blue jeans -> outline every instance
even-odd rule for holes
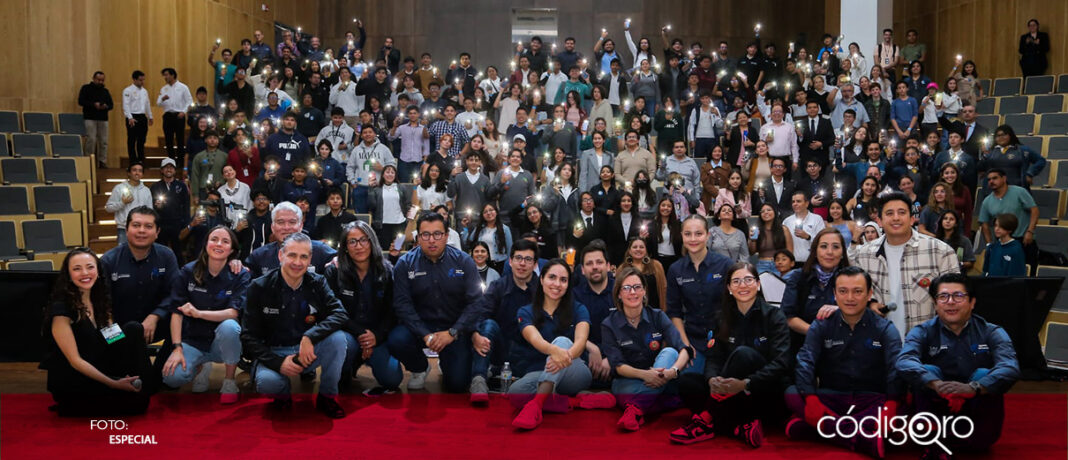
[[[471,380],[472,358],[473,353],[469,334],[461,333],[454,342],[444,348],[438,353],[442,376],[443,387],[445,391],[455,393],[466,392]],[[388,341],[388,347],[390,351],[404,366],[408,371],[413,373],[424,372],[428,371],[429,363],[423,351],[425,344],[422,337],[416,337],[408,327],[401,325],[394,328],[390,333]]]
[[[987,449],[999,439],[1002,431],[1004,420],[1004,396],[1000,394],[989,393],[977,395],[965,401],[959,412],[953,414],[949,407],[946,400],[927,387],[914,388],[916,411],[932,413],[941,416],[951,415],[968,417],[974,424],[974,430],[971,436],[963,439],[951,436],[944,441],[953,451],[962,450],[973,451]],[[969,378],[969,381],[977,381],[989,374],[989,369],[983,368],[977,368]],[[939,379],[943,379],[943,374],[940,368],[932,365],[924,365],[925,370],[931,372]]]
[[[757,269],[758,275],[766,272],[778,273],[775,267],[774,261],[762,260],[758,260],[755,265]]]
[[[346,344],[345,331],[335,331],[314,346],[314,352],[317,357],[304,371],[312,371],[318,367],[322,366],[322,372],[320,377],[319,394],[332,398],[338,394],[338,384],[345,357]],[[253,371],[253,377],[256,389],[259,393],[274,397],[287,397],[290,393],[290,378],[261,364],[256,361]],[[292,346],[281,346],[271,347],[272,353],[281,356],[286,356],[299,353],[299,345]]]
[[[367,213],[369,208],[368,203],[368,195],[369,187],[364,185],[353,185],[352,190],[350,195],[349,206],[352,209],[357,213]]]
[[[571,365],[554,373],[550,373],[544,370],[531,371],[510,385],[508,392],[509,399],[513,406],[520,408],[533,398],[542,382],[553,382],[553,401],[548,401],[544,407],[547,411],[566,412],[569,406],[567,397],[576,395],[580,392],[588,389],[592,382],[592,374],[585,361],[580,358],[572,359]],[[565,337],[556,337],[551,344],[561,348],[568,349],[573,346],[573,342]]]
[[[693,153],[693,158],[703,158],[708,159],[714,147],[716,138],[706,138],[700,137],[694,139],[695,146]]]
[[[690,343],[693,348],[693,355],[688,366],[684,369],[680,370],[682,374],[690,374],[690,373],[703,375],[706,359],[705,353],[707,350],[707,338],[701,339],[688,336]]]
[[[163,377],[163,384],[173,388],[177,388],[193,380],[197,373],[197,368],[202,365],[209,365],[214,362],[220,362],[229,365],[236,365],[240,359],[242,348],[240,340],[240,326],[235,319],[228,319],[219,323],[215,330],[215,337],[211,344],[210,349],[207,353],[192,345],[187,343],[183,345],[182,350],[186,363],[184,367],[178,366],[172,375]]]
[[[481,335],[487,338],[491,341],[491,348],[485,357],[473,351],[472,356],[472,377],[478,375],[486,377],[491,364],[498,365],[502,365],[508,356],[509,342],[510,338],[502,337],[499,324],[494,319],[486,319],[479,323],[476,329]]]
[[[374,377],[381,386],[390,389],[398,389],[403,378],[403,371],[398,360],[389,355],[388,347],[384,343],[378,344],[374,347],[371,355],[366,361],[362,357],[362,351],[355,337],[345,331],[344,336],[346,340],[346,355],[343,368],[352,369],[353,374],[361,365],[366,364],[370,366]]]
[[[646,412],[657,404],[657,399],[662,395],[677,393],[677,381],[673,380],[667,384],[658,388],[651,388],[645,385],[643,380],[635,378],[616,377],[613,381],[611,391],[617,398],[617,403],[621,408],[631,403]],[[654,361],[653,368],[671,368],[678,359],[679,351],[667,346],[660,351]]]
[[[412,182],[412,175],[420,172],[422,162],[416,162],[398,161],[397,169],[396,182],[401,183],[408,183]]]

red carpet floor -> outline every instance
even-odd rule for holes
[[[621,433],[614,427],[619,411],[577,411],[566,414],[547,414],[541,427],[532,432],[515,432],[510,426],[512,410],[505,400],[495,398],[487,409],[470,408],[462,396],[428,394],[398,395],[376,399],[346,395],[341,401],[350,414],[342,420],[331,420],[313,411],[312,396],[300,395],[292,411],[280,414],[269,410],[266,399],[245,397],[234,406],[220,406],[215,395],[164,394],[155,398],[147,415],[125,418],[126,431],[92,430],[88,419],[63,419],[46,410],[51,401],[47,394],[20,395],[6,394],[0,398],[0,455],[5,459],[38,458],[247,458],[290,458],[495,459],[640,458],[644,459],[721,457],[830,459],[863,457],[822,443],[788,441],[778,427],[767,430],[767,442],[761,449],[749,449],[733,438],[723,437],[692,446],[671,445],[666,434],[688,418],[683,410],[653,418],[638,433]],[[962,455],[957,458],[1065,459],[1068,454],[1068,396],[1041,394],[1012,394],[1007,399],[1007,414],[1002,438],[987,455],[979,457]],[[109,435],[154,435],[157,446],[109,446]],[[891,449],[889,458],[917,458],[921,450],[915,447]]]

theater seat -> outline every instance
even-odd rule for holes
[[[1068,93],[1068,74],[1060,74],[1057,78],[1057,86],[1056,93]]]
[[[54,134],[49,136],[49,140],[51,147],[52,155],[58,157],[78,157],[83,156],[83,152],[82,137],[78,135],[68,134]]]
[[[31,271],[43,272],[54,271],[56,270],[53,265],[53,260],[34,260],[32,261],[12,261],[7,263],[6,268],[8,270]]]
[[[1045,219],[1058,218],[1064,214],[1064,208],[1065,194],[1064,190],[1055,188],[1051,189],[1034,188],[1030,191],[1039,210],[1039,219]]]
[[[1068,113],[1048,113],[1046,114],[1039,115],[1038,124],[1038,130],[1037,134],[1042,135],[1063,135],[1068,134]]]
[[[73,183],[78,182],[77,167],[76,160],[69,158],[44,158],[41,161],[45,183]]]
[[[83,136],[86,135],[85,122],[83,115],[79,113],[58,113],[59,127],[59,133],[72,134]]]
[[[1054,160],[1049,162],[1048,167],[1043,169],[1050,171],[1048,183],[1050,187],[1061,189],[1068,189],[1068,160]]]
[[[1026,96],[1015,96],[1013,97],[1004,97],[1000,99],[997,113],[1002,115],[1027,113],[1029,110],[1030,98]]]
[[[1055,135],[1053,136],[1046,136],[1047,140],[1045,148],[1045,156],[1049,159],[1068,159],[1068,136],[1064,135]]]
[[[37,157],[48,157],[48,153],[44,134],[36,134],[16,133],[11,135],[13,147],[13,152],[14,156]]]
[[[1031,112],[1036,114],[1043,113],[1053,113],[1065,111],[1065,99],[1063,94],[1052,94],[1050,95],[1046,95],[1034,96],[1032,104]]]
[[[18,113],[14,111],[0,111],[0,133],[17,133],[22,132],[19,119]]]
[[[46,253],[67,252],[67,247],[64,241],[64,236],[62,222],[57,219],[45,219],[41,220],[23,221],[22,226],[24,242],[24,249],[31,250],[38,254]]]
[[[1028,95],[1048,94],[1053,92],[1055,77],[1052,75],[1039,75],[1037,76],[1031,76],[1027,77],[1024,83],[1024,89],[1023,94]]]
[[[975,103],[976,110],[978,114],[995,114],[997,106],[997,98],[989,97],[982,99]]]
[[[1045,156],[1045,138],[1041,136],[1029,136],[1018,133],[1017,134],[1021,144],[1031,149],[1036,153]]]
[[[18,240],[16,232],[16,225],[14,221],[0,221],[0,260],[9,260],[23,258],[18,246]]]
[[[1055,176],[1057,169],[1062,167],[1068,169],[1068,166],[1060,166],[1061,163],[1068,163],[1064,160],[1050,160],[1047,164],[1038,174],[1033,177],[1032,186],[1035,187],[1050,187],[1051,178]]]
[[[1017,135],[1029,135],[1035,132],[1035,123],[1036,115],[1029,113],[1017,113],[1015,114],[1005,115],[1005,120],[1004,124],[1009,125]],[[979,124],[982,126],[991,126],[989,125]],[[996,124],[992,128],[997,126]]]
[[[1068,267],[1042,265],[1037,266],[1037,276],[1042,277],[1048,276],[1051,277],[1064,277],[1068,278]],[[1061,284],[1061,288],[1053,304],[1053,309],[1061,311],[1068,311],[1068,282]],[[1047,345],[1049,342],[1049,338],[1047,335]]]
[[[50,134],[55,132],[55,125],[54,118],[52,113],[36,112],[23,112],[23,131],[29,133],[37,133]]]
[[[33,187],[34,204],[36,212],[49,214],[68,213],[74,212],[69,189],[66,185],[60,186],[40,185]]]
[[[28,198],[27,188],[20,186],[0,186],[0,216],[7,216],[30,215],[32,214]]]
[[[1068,226],[1052,225],[1037,225],[1035,230],[1034,239],[1040,250],[1061,254],[1068,255]]]
[[[37,163],[36,159],[28,158],[0,158],[0,172],[2,172],[3,185],[18,184],[30,184],[39,182]]]
[[[989,93],[992,96],[998,97],[1007,96],[1014,96],[1020,94],[1021,86],[1022,82],[1020,77],[1015,77],[1011,78],[1003,78],[995,79],[993,83],[993,91]]]

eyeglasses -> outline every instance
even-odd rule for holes
[[[621,291],[625,293],[637,293],[644,292],[645,287],[639,283],[634,285],[621,285]]]
[[[936,297],[938,303],[950,303],[952,298],[952,303],[961,303],[965,301],[968,296],[966,293],[957,291],[959,292],[947,293],[939,293]]]
[[[732,286],[751,286],[755,284],[758,278],[751,276],[746,276],[739,278],[734,278],[729,281]]]
[[[370,246],[370,238],[365,236],[366,237],[348,239],[346,242],[348,246]]]
[[[512,260],[516,263],[531,263],[535,262],[536,259],[534,257],[526,256],[519,256],[517,255],[512,257]]]
[[[428,241],[431,239],[436,240],[440,240],[445,237],[446,233],[438,231],[440,232],[423,232],[418,234],[419,238],[424,241]]]
[[[772,165],[771,168],[776,169],[784,169],[785,167],[785,165],[779,164],[774,164],[776,165]]]

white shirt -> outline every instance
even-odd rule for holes
[[[611,105],[620,105],[621,103],[619,95],[619,79],[618,81],[619,74],[611,74],[609,91],[607,99]]]
[[[226,218],[230,221],[236,223],[235,215],[238,210],[248,211],[252,209],[252,202],[250,196],[250,187],[243,182],[235,180],[236,184],[232,188],[226,183],[220,186],[218,190],[222,199]]]
[[[784,179],[777,182],[775,180],[775,176],[771,176],[771,183],[773,187],[776,199],[777,202],[781,200],[781,196],[783,192],[784,188]]]
[[[658,245],[658,251],[659,255],[664,256],[671,256],[675,255],[673,246],[671,243],[671,239],[670,228],[666,225],[661,225],[661,237],[662,241]]]
[[[568,76],[562,72],[557,71],[552,73],[546,72],[542,74],[541,78],[546,80],[545,87],[546,95],[546,99],[549,104],[556,105],[562,103],[563,101],[557,101],[556,98],[558,90],[561,84],[568,80]]]
[[[793,239],[793,243],[795,260],[801,263],[807,261],[810,255],[811,239],[821,230],[827,225],[821,216],[811,212],[807,212],[805,217],[800,218],[795,214],[788,217],[783,221],[783,225],[790,231],[790,235]],[[798,226],[809,235],[809,239],[803,239],[797,236],[794,231]]]
[[[395,184],[382,186],[382,222],[388,224],[396,224],[405,222],[405,216],[401,206],[399,187]]]
[[[153,119],[147,90],[143,87],[138,87],[132,84],[123,90],[122,94],[123,100],[123,111],[125,118],[132,119],[134,115],[141,114],[146,115],[149,120]]]
[[[356,96],[355,91],[356,85],[356,81],[343,82],[339,82],[332,87],[330,92],[329,101],[332,105],[342,108],[345,112],[345,116],[352,117],[358,116],[363,107],[363,96]],[[341,90],[343,85],[345,85],[345,89]]]
[[[165,85],[161,88],[157,101],[157,105],[161,107],[165,112],[185,112],[193,103],[193,99],[187,86],[181,82],[176,80],[172,85]],[[167,100],[163,99],[168,96]]]
[[[620,217],[621,217],[622,228],[624,233],[624,240],[629,239],[629,232],[632,220],[632,213],[622,213]]]
[[[892,302],[898,307],[888,313],[887,318],[892,322],[903,339],[908,329],[907,324],[901,273],[903,256],[905,245],[892,245],[888,242],[884,242],[884,248],[887,266],[888,276],[888,284],[890,296],[887,305]]]
[[[464,111],[455,117],[455,121],[465,128],[466,131],[469,139],[481,131],[480,124],[483,118],[478,113],[473,111],[471,112]]]

